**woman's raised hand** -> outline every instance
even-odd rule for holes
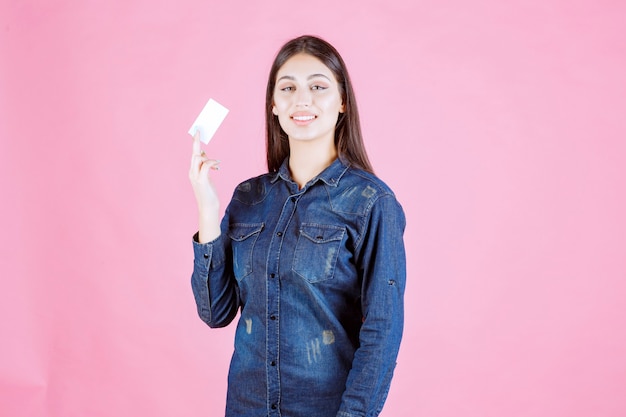
[[[213,159],[209,159],[201,149],[198,131],[194,136],[189,177],[194,193],[197,202],[199,214],[199,233],[198,242],[203,243],[213,240],[218,237],[220,233],[219,222],[219,200],[217,191],[209,175],[210,170],[218,170],[220,161]]]

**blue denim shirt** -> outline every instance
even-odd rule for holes
[[[403,328],[403,298],[406,275],[406,264],[403,237],[405,219],[403,211],[391,190],[374,175],[347,166],[338,159],[302,189],[291,179],[286,160],[279,171],[248,180],[237,187],[223,219],[221,237],[202,245],[194,238],[194,265],[192,285],[199,315],[210,327],[221,327],[229,324],[240,310],[228,380],[226,416],[342,417],[379,415],[386,398],[395,365]]]

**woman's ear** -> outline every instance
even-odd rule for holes
[[[342,101],[341,107],[340,105],[339,113],[345,113],[345,105]]]
[[[274,107],[273,105],[272,109],[272,113],[276,116],[278,116],[278,112],[275,105]]]

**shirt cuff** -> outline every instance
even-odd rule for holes
[[[223,240],[222,234],[215,239],[209,242],[203,243],[198,243],[198,231],[193,236],[192,240],[194,252],[194,260],[199,263],[204,265],[208,268],[210,264],[213,268],[214,267],[223,263],[225,258]]]

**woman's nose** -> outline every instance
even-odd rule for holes
[[[297,106],[308,106],[311,104],[312,96],[311,92],[306,88],[301,88],[296,90],[296,102],[295,102]]]

